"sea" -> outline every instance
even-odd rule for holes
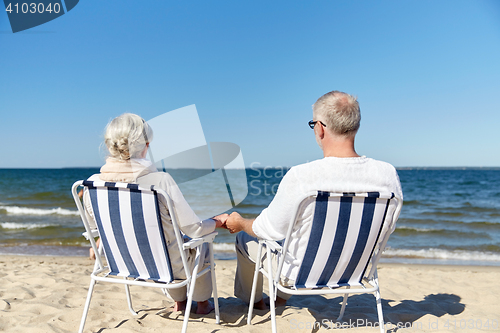
[[[390,237],[381,262],[500,266],[500,168],[397,168],[404,194],[404,205],[395,231]],[[74,182],[99,172],[99,168],[63,168],[59,169],[0,169],[0,254],[39,255],[65,255],[88,256],[89,244],[82,236],[84,228],[71,193],[71,187]],[[198,214],[202,215],[207,208],[219,213],[237,211],[247,218],[256,217],[272,200],[282,178],[289,168],[252,167],[246,169],[248,193],[244,200],[228,211],[227,203],[222,203],[209,184],[201,197],[199,186],[182,185],[181,189],[188,202]],[[217,229],[219,233],[215,240],[216,259],[235,259],[234,244],[235,236],[222,229]]]

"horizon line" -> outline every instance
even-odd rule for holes
[[[395,170],[402,170],[425,169],[430,170],[434,169],[438,170],[452,169],[450,170],[465,169],[500,169],[500,166],[397,166]],[[29,170],[38,169],[36,170],[73,169],[98,169],[102,166],[72,166],[70,167],[0,167],[0,170]],[[246,166],[245,169],[252,169],[285,168],[289,169],[293,166],[264,166],[256,167]],[[187,169],[200,170],[211,169],[209,168],[198,168],[186,167],[184,168],[165,168],[168,170],[174,170]],[[240,170],[243,168],[224,168],[227,170]]]

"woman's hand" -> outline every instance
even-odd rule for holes
[[[228,220],[229,214],[221,214],[217,216],[214,216],[212,219],[216,221],[216,228],[223,228],[227,229],[226,224],[225,225],[227,218]]]

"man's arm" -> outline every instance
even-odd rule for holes
[[[250,235],[254,237],[257,237],[253,231],[252,227],[255,219],[247,219],[242,217],[239,213],[235,212],[234,212],[230,214],[225,223],[226,228],[231,232],[229,233],[236,233],[240,231],[243,231]]]

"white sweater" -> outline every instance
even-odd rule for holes
[[[253,223],[253,231],[259,238],[271,240],[284,240],[290,222],[294,219],[297,208],[305,193],[318,191],[339,192],[393,192],[397,198],[404,199],[398,175],[394,167],[386,162],[378,161],[364,156],[353,158],[344,158],[328,157],[308,163],[292,167],[283,178],[276,194],[269,206],[263,210]],[[312,201],[299,212],[298,220],[292,232],[290,242],[282,273],[294,281],[296,278],[301,261],[306,249],[312,223],[313,213]],[[395,229],[395,223],[390,228],[390,233]]]

